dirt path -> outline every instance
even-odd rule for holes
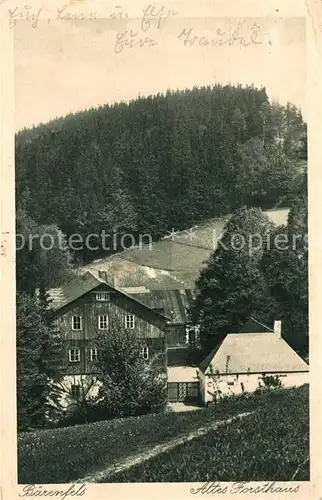
[[[182,444],[190,441],[220,427],[221,425],[229,423],[234,420],[246,417],[255,412],[244,412],[232,417],[222,420],[217,421],[207,426],[202,427],[195,431],[182,435],[179,437],[165,443],[148,448],[135,455],[131,455],[118,463],[107,467],[90,475],[74,481],[76,483],[95,483],[107,477],[126,470],[136,465],[155,457],[160,454],[170,450]]]

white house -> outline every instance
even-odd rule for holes
[[[299,386],[309,382],[309,366],[289,345],[281,336],[281,321],[275,321],[274,331],[266,328],[266,331],[247,333],[240,333],[228,334],[222,342],[203,360],[199,367],[200,395],[204,403],[212,401],[214,396],[218,398],[224,395],[237,394],[244,392],[253,392],[259,387],[264,385],[263,376],[278,376],[283,386],[288,387]]]

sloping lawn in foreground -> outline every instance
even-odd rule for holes
[[[204,426],[245,411],[259,410],[261,408],[272,408],[279,402],[285,402],[286,407],[291,407],[292,401],[301,400],[305,412],[308,405],[307,388],[289,390],[283,389],[256,396],[238,397],[221,403],[207,409],[184,413],[172,413],[126,418],[52,430],[43,430],[27,433],[23,433],[18,436],[18,479],[20,484],[33,483],[65,483],[75,480],[112,465],[129,456],[138,453],[158,444],[164,443]],[[133,480],[150,480],[137,475]],[[252,434],[251,438],[258,442],[260,441]],[[297,418],[290,408],[293,418]],[[171,481],[168,477],[162,480]],[[205,439],[208,444],[208,435]]]
[[[120,473],[105,478],[99,482],[195,482],[218,481],[291,481],[294,473],[298,470],[294,480],[299,481],[309,480],[309,414],[308,389],[304,387],[297,391],[291,391],[285,399],[277,399],[273,404],[262,406],[259,411],[242,419],[234,421],[191,441]]]

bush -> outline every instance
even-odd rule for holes
[[[116,417],[135,416],[164,410],[167,401],[166,396],[166,367],[165,344],[161,340],[159,350],[147,361],[140,356],[140,351],[144,346],[144,341],[140,339],[136,331],[124,329],[118,318],[114,317],[110,319],[109,335],[101,334],[95,339],[100,353],[97,365],[98,373],[97,378],[100,383],[97,400],[100,406],[106,409],[106,414]]]
[[[281,387],[282,385],[281,381],[278,375],[263,375],[262,378],[262,380],[265,386],[266,387],[270,388]]]
[[[114,417],[107,412],[106,408],[98,404],[92,400],[88,400],[82,405],[77,405],[72,411],[66,412],[64,416],[59,420],[55,426],[57,428],[79,425],[101,421],[109,420]],[[86,405],[84,412],[84,404]]]

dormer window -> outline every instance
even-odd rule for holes
[[[110,300],[110,296],[109,292],[96,292],[96,301],[103,301],[105,302]]]

